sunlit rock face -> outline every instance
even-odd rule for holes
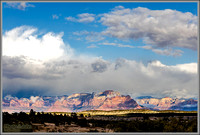
[[[70,112],[73,111],[64,106],[62,102],[60,101],[56,101],[54,104],[47,109],[47,112]]]
[[[115,97],[107,98],[99,108],[96,109],[101,110],[116,110],[121,109],[119,110],[126,109],[135,109],[137,108],[138,110],[139,105],[137,104],[135,100],[131,99],[130,96],[113,96]]]
[[[14,112],[18,112],[22,111],[29,112],[31,108],[32,109],[39,112],[75,112],[87,110],[113,110],[136,109],[142,109],[165,110],[197,110],[197,100],[191,99],[181,99],[168,97],[160,98],[146,97],[133,99],[128,95],[122,95],[118,92],[111,90],[106,90],[106,91],[98,93],[77,93],[67,96],[68,95],[58,96],[32,96],[29,98],[22,98],[18,99],[17,97],[7,96],[3,98],[2,107],[3,105],[3,111]]]
[[[64,107],[69,111],[69,110],[74,111],[93,110],[109,110],[128,109],[135,109],[142,108],[129,96],[124,96],[119,93],[112,90],[106,90],[106,91],[98,93],[99,94],[87,94],[89,93],[74,94],[70,96],[69,96],[64,100],[60,101],[58,105],[57,100],[54,104],[48,111],[52,110],[51,109],[55,111],[55,110],[55,108]],[[56,109],[56,110],[60,110],[58,109]],[[63,108],[62,109],[63,111]]]
[[[191,99],[181,99],[168,97],[160,98],[156,98],[150,97],[152,98],[140,98],[136,100],[140,105],[148,107],[152,109],[163,110],[182,110],[191,111],[195,110],[196,112],[197,108],[197,100]]]
[[[20,107],[20,103],[18,101],[12,100],[10,102],[10,107]]]

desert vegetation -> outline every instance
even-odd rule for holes
[[[52,113],[36,112],[31,109],[29,113],[22,112],[18,113],[14,113],[10,114],[6,112],[3,112],[3,132],[197,132],[197,113],[193,112],[183,112],[177,111],[173,112],[167,111],[164,114],[164,111],[159,112],[155,113],[148,113],[144,110],[140,110],[140,113],[137,113],[132,110],[123,110],[130,113],[122,113],[123,111],[119,110],[114,111],[87,111],[76,113],[75,112],[69,113],[65,113],[60,112],[56,113]],[[119,115],[113,115],[113,114],[117,114],[118,111]],[[102,115],[95,115],[100,113]],[[108,115],[112,113],[112,115]]]

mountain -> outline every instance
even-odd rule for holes
[[[197,107],[198,103],[197,100],[191,99],[181,99],[168,97],[160,98],[156,98],[143,96],[141,97],[136,98],[136,102],[137,101],[139,105],[150,108],[150,109],[161,110],[176,110],[193,111],[197,111]]]
[[[190,111],[194,111],[192,110],[196,111],[198,106],[198,104],[197,100],[191,99],[187,99],[189,100],[186,100],[182,102],[178,103],[178,104],[171,107],[168,109],[175,110],[179,110]]]
[[[141,105],[136,104],[138,103],[128,95],[126,96],[112,90],[106,90],[106,91],[98,93],[99,94],[91,93],[93,94],[87,93],[76,93],[69,96],[63,95],[65,96],[40,96],[42,97],[36,96],[37,97],[32,96],[28,99],[29,98],[21,98],[19,99],[15,97],[9,96],[4,97],[2,105],[3,105],[3,111],[14,112],[25,111],[29,111],[30,109],[34,109],[35,111],[54,112],[72,112],[76,111],[93,110],[113,110],[134,109],[142,109]]]
[[[193,110],[197,110],[197,100],[191,99],[181,99],[168,97],[160,98],[156,98],[149,96],[144,96],[136,98],[136,100],[132,99],[129,95],[122,95],[118,92],[111,90],[106,90],[106,91],[98,93],[77,93],[67,96],[68,95],[58,96],[32,96],[29,98],[21,98],[13,97],[9,95],[4,97],[3,100],[2,105],[2,109],[3,111],[12,112],[21,112],[19,111],[29,112],[31,108],[32,109],[36,111],[53,112],[73,112],[89,110],[109,110],[140,109],[163,110],[184,110],[188,111]]]
[[[141,97],[136,97],[136,99],[149,99],[154,97],[151,96],[139,96]]]

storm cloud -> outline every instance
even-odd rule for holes
[[[170,95],[174,96],[182,91],[182,96],[196,97],[198,94],[197,63],[188,63],[176,65],[166,65],[158,61],[154,61],[144,64],[141,62],[121,58],[114,61],[109,61],[99,57],[87,57],[83,55],[77,56],[74,54],[70,45],[64,43],[62,39],[62,34],[48,33],[39,38],[37,34],[32,32],[37,29],[28,27],[18,27],[6,32],[3,37],[3,55],[2,59],[3,73],[3,90],[11,94],[17,91],[24,90],[28,93],[34,89],[45,95],[69,95],[73,93],[98,92],[110,89],[118,91],[123,94],[128,94],[133,97],[141,95],[154,95],[159,94],[158,96]],[[32,52],[31,55],[27,53],[33,45],[32,41],[37,41],[38,44],[36,45],[38,52]],[[45,35],[55,43],[45,42]],[[46,47],[47,49],[50,46],[55,49],[49,49],[41,51]],[[30,43],[27,48],[22,43]],[[14,47],[15,49],[15,53],[10,53]],[[41,55],[44,54],[44,56],[39,57],[33,53]],[[22,47],[25,47],[23,51],[18,49]],[[15,37],[11,32],[16,32]],[[50,58],[45,56],[52,54]],[[58,53],[53,52],[56,50]]]
[[[146,93],[155,95],[158,92],[164,96],[170,94],[175,96],[177,91],[183,90],[186,94],[185,96],[182,92],[182,97],[187,96],[195,96],[195,92],[197,95],[197,88],[198,84],[197,79],[197,64],[195,63],[186,64],[171,66],[164,65],[158,61],[154,61],[145,66],[143,63],[138,62],[124,59],[118,60],[112,63],[108,62],[101,62],[106,60],[99,59],[101,58],[89,62],[83,61],[73,60],[73,62],[67,61],[53,61],[48,63],[43,63],[39,69],[37,65],[29,65],[30,63],[25,62],[18,63],[8,69],[5,59],[8,63],[8,57],[6,60],[3,56],[3,82],[5,90],[20,90],[20,88],[26,88],[28,92],[31,87],[47,89],[46,94],[55,95],[66,94],[70,94],[78,92],[97,92],[108,89],[112,89],[126,94],[133,94],[130,96],[134,96]],[[173,95],[173,90],[176,90]],[[15,67],[22,67],[16,69]],[[9,73],[9,71],[13,71]]]

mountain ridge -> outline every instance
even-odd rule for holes
[[[154,98],[138,98],[135,100],[139,103],[137,104],[150,108],[148,109],[163,110],[175,110],[192,111],[197,111],[197,108],[198,104],[197,100],[190,98],[191,99],[187,99],[179,98],[181,99],[168,97],[161,98],[157,98],[153,97]]]
[[[30,96],[30,98],[19,98],[10,96],[6,96],[3,98],[2,107],[2,111],[13,112],[28,111],[31,109],[33,109],[37,111],[52,112],[76,112],[88,110],[104,110],[106,111],[113,110],[140,109],[161,110],[192,110],[197,110],[197,100],[192,99],[188,100],[185,100],[176,98],[174,99],[170,97],[158,98],[147,96],[143,96],[143,98],[136,98],[135,100],[128,95],[121,95],[119,92],[111,90],[105,90],[105,91],[98,93],[75,93],[71,95],[55,96]]]

